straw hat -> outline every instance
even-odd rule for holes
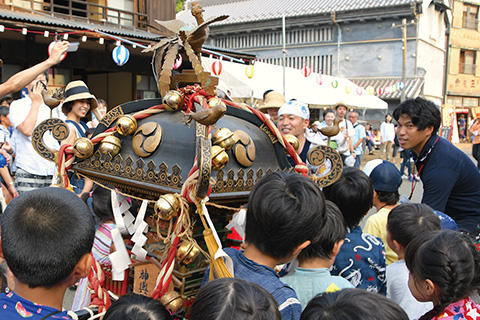
[[[88,88],[84,82],[80,80],[72,81],[72,82],[68,83],[65,89],[65,100],[63,101],[62,110],[65,114],[65,110],[64,106],[69,102],[84,99],[91,99],[90,111],[92,111],[98,106],[97,100],[94,95],[90,93]]]
[[[285,100],[284,95],[280,93],[275,91],[270,91],[265,97],[265,104],[258,107],[258,111],[259,110],[265,113],[266,113],[268,108],[280,108],[284,103],[285,105]]]

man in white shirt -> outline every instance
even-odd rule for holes
[[[358,123],[358,113],[353,111],[349,113],[348,118],[352,124],[354,129],[355,134],[352,136],[352,140],[355,157],[355,164],[354,166],[359,169],[360,169],[361,162],[361,158],[363,146],[363,141],[365,140],[366,136],[366,131],[364,126]]]
[[[31,136],[35,127],[40,123],[50,117],[50,109],[44,102],[41,93],[46,86],[48,81],[48,73],[45,72],[38,75],[27,87],[29,91],[29,95],[25,98],[13,101],[10,107],[10,119],[16,131],[16,164],[17,168],[16,175],[16,179],[19,193],[50,186],[54,172],[55,164],[41,157],[34,149],[32,143]],[[44,137],[45,144],[52,149],[58,149],[59,145],[48,132]]]
[[[385,122],[382,122],[380,129],[381,144],[380,153],[380,158],[382,158],[382,155],[384,151],[386,154],[386,161],[390,161],[392,154],[392,146],[394,142],[395,136],[395,128],[393,123],[392,122],[392,116],[388,113],[385,118]]]
[[[337,150],[340,154],[342,158],[344,165],[350,166],[354,166],[354,162],[345,161],[351,156],[355,159],[356,155],[353,151],[353,147],[352,138],[355,134],[355,131],[353,125],[349,120],[345,119],[348,109],[346,104],[340,101],[335,108],[336,116],[341,120],[339,124],[340,130],[346,137],[343,144],[338,146]]]

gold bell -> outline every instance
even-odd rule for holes
[[[130,135],[136,132],[137,128],[137,122],[135,118],[133,116],[129,115],[125,115],[120,117],[119,117],[116,124],[116,131],[120,134],[124,136]]]
[[[178,263],[182,263],[186,265],[190,265],[194,263],[197,259],[200,253],[200,252],[199,248],[194,245],[193,243],[186,241],[185,241],[180,244],[178,248],[177,247],[176,259]]]
[[[183,299],[179,293],[175,291],[170,291],[166,293],[160,298],[160,302],[167,308],[172,312],[174,313],[183,308],[184,303]]]
[[[298,138],[293,135],[289,134],[288,134],[283,137],[292,145],[292,147],[296,150],[294,151],[298,151],[299,146],[299,142]]]
[[[112,135],[108,136],[106,136],[102,141],[100,145],[100,150],[104,155],[109,154],[113,157],[114,157],[120,152],[121,148],[121,143],[120,139]]]
[[[212,168],[215,170],[220,170],[222,169],[227,165],[229,161],[229,157],[224,148],[220,147],[221,146],[214,145],[211,150],[212,154]]]
[[[163,220],[169,220],[178,215],[178,214],[180,207],[178,201],[178,199],[172,194],[167,194],[160,196],[160,197],[155,204],[154,208],[157,215]]]
[[[163,98],[163,105],[166,110],[171,112],[176,111],[182,108],[183,104],[183,96],[179,91],[175,90],[169,90],[165,95]]]
[[[217,145],[225,149],[225,150],[229,150],[233,148],[235,144],[236,140],[235,141],[234,133],[232,133],[230,129],[226,128],[222,128],[218,130],[212,135],[212,144]]]
[[[94,148],[92,143],[90,139],[84,137],[77,139],[74,143],[73,148],[74,156],[81,159],[85,159],[91,157],[93,154],[93,150]]]
[[[213,108],[217,106],[218,105],[225,105],[225,103],[219,98],[212,98],[208,100],[208,102],[209,108]]]

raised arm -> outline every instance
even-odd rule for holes
[[[51,67],[57,64],[61,61],[61,56],[65,53],[68,48],[69,42],[65,41],[54,43],[50,57],[44,61],[27,69],[17,73],[11,77],[5,82],[0,85],[0,96],[4,96],[13,92],[19,91],[20,90],[36,78],[40,74]]]

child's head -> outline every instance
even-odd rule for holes
[[[95,184],[92,189],[91,193],[92,201],[92,205],[93,211],[95,215],[98,219],[101,224],[108,221],[114,221],[114,216],[111,201],[111,191],[107,189]],[[86,202],[90,194],[87,193],[81,198]]]
[[[357,168],[347,167],[344,170],[340,178],[330,186],[324,188],[323,191],[327,200],[330,200],[336,204],[342,213],[347,227],[353,227],[357,226],[365,215],[372,208],[373,194],[374,188],[371,180],[366,174]]]
[[[391,248],[398,247],[402,250],[404,250],[414,237],[431,231],[440,230],[441,228],[440,220],[438,217],[430,207],[424,204],[410,203],[406,203],[397,206],[391,210],[388,216],[387,227],[388,232],[387,239]],[[392,245],[395,240],[398,245]]]
[[[12,201],[7,207],[1,218],[1,246],[6,262],[16,279],[32,288],[41,287],[53,287],[67,280],[82,259],[90,262],[90,253],[93,243],[95,231],[94,221],[89,213],[88,207],[73,192],[60,188],[43,188],[24,193]],[[90,267],[88,264],[87,274]]]
[[[379,293],[371,292],[361,289],[346,289],[330,293],[326,293],[318,295],[312,299],[302,313],[300,320],[362,320],[366,319],[375,320],[407,320],[408,316],[400,306],[392,300],[387,298]]]
[[[299,246],[313,240],[325,222],[325,202],[323,194],[312,180],[296,173],[275,172],[264,177],[253,187],[249,198],[246,222],[246,243],[253,245],[262,253],[279,261],[291,257]]]
[[[273,320],[281,320],[281,317],[276,300],[266,289],[258,285],[239,278],[221,278],[208,283],[199,290],[191,310],[190,320],[215,320],[228,319],[245,320],[250,319]]]
[[[405,260],[410,273],[408,285],[413,296],[420,302],[430,301],[434,302],[435,307],[419,319],[429,319],[439,314],[450,304],[468,297],[479,284],[479,272],[480,262],[479,253],[468,237],[456,231],[448,230],[441,230],[423,234],[413,239],[407,247]]]
[[[302,250],[298,257],[300,264],[304,261],[317,258],[326,259],[330,259],[336,256],[345,238],[345,228],[343,216],[338,207],[331,201],[327,200],[325,203],[326,209],[326,219],[323,228],[318,230],[318,236],[316,240],[312,242],[309,246]]]
[[[402,175],[396,166],[391,162],[379,159],[375,159],[366,163],[363,171],[372,181],[374,187],[376,198],[374,202],[380,202],[381,204],[396,205],[400,198],[398,190],[402,182]]]
[[[121,296],[117,301],[113,302],[103,318],[105,320],[129,320],[133,319],[152,320],[173,320],[174,318],[159,300],[155,300],[149,297],[132,293]]]

